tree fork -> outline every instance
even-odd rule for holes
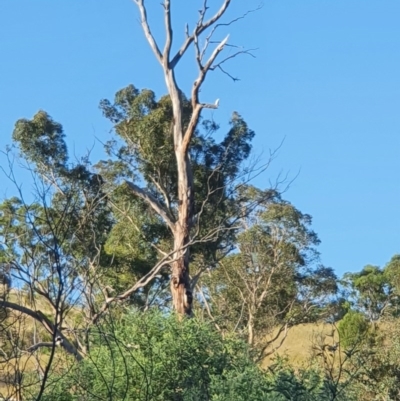
[[[217,57],[227,44],[228,36],[221,40],[211,52],[210,57],[204,57],[211,43],[216,43],[211,40],[221,18],[225,13],[231,3],[231,0],[221,0],[221,6],[210,19],[205,19],[208,8],[206,1],[204,2],[197,22],[191,34],[186,29],[186,38],[175,55],[171,55],[173,40],[173,32],[171,16],[171,0],[163,0],[165,32],[165,42],[163,48],[159,46],[151,30],[148,20],[145,0],[133,0],[137,6],[140,14],[140,22],[147,41],[152,51],[162,68],[166,85],[172,102],[173,118],[173,136],[178,176],[178,189],[179,209],[175,224],[168,224],[174,236],[174,253],[176,261],[172,262],[171,287],[174,308],[177,314],[191,316],[192,312],[192,293],[189,272],[189,257],[190,231],[193,225],[194,205],[194,189],[192,169],[189,157],[190,144],[204,108],[211,109],[218,109],[218,101],[212,104],[200,102],[199,93],[208,72],[214,70],[226,61],[246,51],[240,51],[219,62],[216,62]],[[198,71],[198,77],[193,82],[191,91],[192,115],[185,130],[183,126],[181,93],[175,75],[175,68],[190,46],[194,46]],[[168,217],[160,206],[142,191],[139,196],[146,200],[161,216],[168,223]],[[200,35],[211,27],[210,32],[206,38],[204,47],[200,48],[198,39]],[[243,16],[230,21],[227,25],[244,17]]]

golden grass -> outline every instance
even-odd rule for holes
[[[32,353],[24,352],[15,351],[10,353],[18,357],[7,358],[5,354],[0,354],[0,400],[4,397],[10,396],[16,392],[17,382],[16,378],[20,375],[24,376],[24,373],[36,372],[39,370],[43,371],[49,360],[49,350],[39,350]],[[13,342],[22,350],[26,349],[35,342],[42,341],[51,341],[51,335],[44,329],[40,323],[20,312],[13,310],[8,310],[7,318],[3,322],[4,327],[8,327]],[[8,295],[7,300],[13,303],[30,308],[34,311],[40,310],[43,313],[51,318],[54,313],[51,307],[47,301],[39,296],[34,301],[23,291],[12,289]],[[52,369],[57,369],[67,364],[63,353],[57,350],[57,363],[53,365]],[[72,310],[68,313],[67,320],[75,320],[79,312]],[[0,348],[6,345],[7,340],[0,338]]]
[[[274,359],[278,356],[287,358],[293,367],[302,367],[308,364],[313,353],[313,346],[320,346],[323,344],[332,345],[339,340],[332,324],[314,323],[309,323],[307,324],[301,324],[292,328],[288,332],[287,337],[280,348],[278,348],[275,353],[265,358],[262,363],[262,367],[266,368],[272,364]],[[273,336],[274,332],[270,335]]]

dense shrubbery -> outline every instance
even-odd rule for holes
[[[282,362],[278,362],[273,371],[262,371],[252,360],[250,352],[246,344],[234,338],[223,338],[208,324],[199,322],[195,319],[180,321],[174,317],[167,317],[152,312],[143,314],[133,313],[116,322],[93,335],[90,356],[81,363],[52,377],[51,383],[46,390],[43,399],[66,401],[84,400],[88,401],[107,400],[119,401],[126,400],[143,400],[166,401],[170,400],[195,401],[211,400],[216,401],[259,401],[269,400],[274,401],[294,400],[303,401],[332,400],[328,382],[315,371],[301,371],[296,373]]]

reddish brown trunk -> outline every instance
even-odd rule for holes
[[[175,257],[177,259],[172,266],[171,291],[173,300],[174,310],[180,315],[192,316],[192,293],[190,284],[189,265],[189,235],[191,215],[191,202],[190,191],[185,191],[188,196],[183,201],[180,209],[180,217],[181,221],[179,225],[177,225],[174,234],[174,248],[176,252]]]
[[[190,287],[190,280],[189,275],[188,266],[185,266],[185,258],[184,256],[174,263],[172,270],[171,287],[171,291],[173,299],[174,310],[180,315],[192,316],[192,293]]]

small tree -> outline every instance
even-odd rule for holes
[[[361,341],[368,331],[369,325],[364,315],[359,312],[351,310],[344,317],[339,323],[338,328],[340,335],[340,340],[342,348],[351,348],[360,343]]]
[[[274,191],[263,192],[249,186],[242,196],[248,200],[240,205],[243,212],[242,227],[237,239],[237,250],[220,262],[220,267],[206,274],[198,287],[204,308],[222,332],[236,331],[245,336],[249,345],[258,351],[258,359],[271,353],[282,344],[290,327],[301,322],[313,320],[319,317],[325,301],[336,292],[337,288],[335,275],[331,269],[320,266],[314,266],[318,256],[315,246],[320,242],[314,231],[310,229],[311,217],[302,213],[289,203],[285,201]],[[254,202],[259,206],[252,212],[246,208]]]

